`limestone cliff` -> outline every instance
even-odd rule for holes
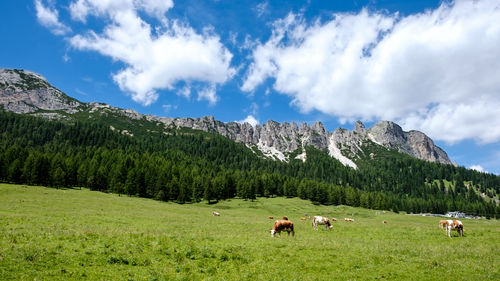
[[[357,122],[353,131],[340,128],[332,132],[328,132],[320,121],[311,126],[304,122],[299,126],[294,122],[290,123],[286,122],[280,123],[271,120],[261,125],[252,126],[247,123],[242,124],[235,122],[224,123],[216,120],[211,116],[199,118],[173,118],[144,115],[129,109],[120,109],[103,103],[82,103],[66,95],[48,83],[41,75],[23,70],[16,70],[0,69],[0,104],[5,110],[20,113],[29,113],[48,118],[66,118],[77,112],[86,112],[90,115],[96,113],[106,114],[111,113],[135,120],[144,120],[162,123],[168,128],[189,128],[222,135],[228,138],[245,144],[252,150],[260,150],[265,156],[282,161],[290,161],[290,155],[294,152],[295,158],[306,162],[305,147],[312,146],[321,150],[326,149],[330,156],[335,158],[344,164],[353,168],[357,168],[356,162],[363,153],[363,146],[369,144],[379,145],[387,149],[393,149],[411,156],[428,161],[452,164],[444,151],[435,145],[433,141],[422,132],[414,131],[404,132],[400,126],[390,121],[382,121],[367,130],[361,122]],[[62,117],[61,112],[67,113]]]

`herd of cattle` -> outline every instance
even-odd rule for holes
[[[279,238],[282,231],[286,231],[289,236],[291,232],[293,237],[295,235],[294,226],[293,222],[289,220],[287,216],[283,216],[282,219],[275,221],[273,227],[270,231],[271,233],[271,237],[275,237],[277,233]],[[458,220],[441,220],[439,224],[440,224],[441,229],[445,229],[447,236],[451,237],[451,231],[453,230],[457,231],[457,233],[461,238],[463,235],[463,230],[464,228],[462,222]],[[312,222],[312,227],[314,230],[318,230],[318,225],[324,225],[325,229],[332,230],[333,227],[331,223],[329,218],[321,216],[314,216]],[[350,218],[344,218],[344,222],[354,222],[354,219]],[[214,211],[212,214],[215,216],[220,216],[220,213]],[[305,217],[301,217],[301,220],[304,221],[309,219]],[[384,219],[381,223],[385,224],[388,222]],[[269,216],[268,219],[274,219],[274,216]],[[337,218],[332,218],[331,221],[337,221]]]
[[[293,237],[295,233],[293,222],[289,221],[285,215],[282,220],[275,220],[273,227],[270,231],[271,233],[271,237],[275,237],[276,232],[279,237],[282,231],[286,231],[289,236],[291,232]],[[333,227],[331,223],[329,218],[321,216],[314,216],[312,220],[312,226],[314,230],[318,230],[318,225],[324,225],[325,229],[332,230]],[[344,221],[351,222],[355,220],[350,218],[345,218]],[[307,218],[302,216],[301,220],[305,221]],[[332,218],[332,221],[337,221],[337,218]],[[274,219],[273,215],[268,217],[271,219]]]

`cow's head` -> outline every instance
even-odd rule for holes
[[[271,231],[270,229],[271,237],[274,237],[274,235],[276,232],[273,228]]]
[[[332,230],[333,226],[331,225],[329,225],[329,229]]]

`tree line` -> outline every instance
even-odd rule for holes
[[[138,196],[182,203],[205,201],[212,202],[237,197],[252,200],[260,196],[272,197],[277,196],[298,197],[321,204],[336,205],[342,204],[382,210],[405,211],[415,213],[426,212],[441,213],[457,210],[472,214],[498,217],[500,209],[493,201],[488,201],[480,196],[479,192],[488,192],[493,196],[499,193],[500,177],[453,166],[426,162],[393,152],[371,148],[378,156],[372,160],[360,160],[358,171],[346,167],[322,151],[311,147],[307,147],[307,161],[292,160],[288,163],[266,159],[252,152],[244,146],[219,135],[190,130],[172,130],[167,134],[161,133],[130,137],[111,130],[109,124],[98,120],[68,122],[52,121],[0,111],[0,181],[16,183],[57,187],[86,187],[93,190]]]

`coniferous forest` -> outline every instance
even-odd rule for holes
[[[460,211],[470,214],[499,218],[500,206],[490,199],[500,195],[500,177],[455,166],[428,162],[395,152],[373,147],[365,147],[369,153],[371,148],[378,156],[374,159],[360,159],[357,163],[360,169],[356,170],[344,166],[324,152],[311,147],[307,147],[307,161],[292,160],[288,163],[267,159],[253,152],[242,144],[218,135],[187,129],[171,130],[167,133],[124,135],[111,129],[109,123],[98,119],[67,122],[50,120],[0,111],[0,181],[20,184],[41,185],[53,187],[86,187],[97,191],[118,193],[180,203],[196,202],[205,200],[210,203],[235,197],[252,200],[260,196],[271,197],[277,196],[298,197],[320,204],[357,206],[380,210],[406,211],[410,213]]]

